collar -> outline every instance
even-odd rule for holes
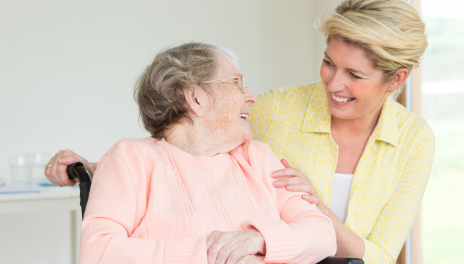
[[[324,87],[323,85],[318,89],[314,89],[307,105],[305,115],[301,129],[301,132],[312,133],[331,133],[330,126],[331,128],[331,115],[328,106],[328,102]],[[396,147],[398,146],[398,121],[396,117],[399,105],[389,97],[387,97],[382,108],[378,123],[375,128],[371,136],[373,139],[386,142]]]

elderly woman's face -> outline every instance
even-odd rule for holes
[[[362,49],[348,44],[338,39],[332,39],[328,44],[325,52],[320,74],[324,84],[329,104],[329,109],[332,115],[341,119],[357,119],[365,117],[369,118],[379,112],[381,109],[387,94],[391,87],[384,82],[382,71],[374,67]]]
[[[243,142],[249,141],[253,138],[253,133],[248,122],[249,111],[249,107],[255,103],[256,99],[252,93],[246,90],[245,95],[239,88],[239,83],[214,83],[211,90],[214,100],[214,105],[205,117],[205,122],[210,131],[210,136],[217,142],[241,144]],[[234,63],[224,55],[220,55],[217,72],[214,79],[223,79],[242,76],[240,72]]]

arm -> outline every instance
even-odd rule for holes
[[[403,173],[403,175],[390,201],[385,205],[378,216],[376,224],[368,237],[364,239],[365,249],[363,258],[366,263],[395,263],[397,257],[412,226],[424,192],[426,187],[432,164],[434,152],[434,139],[433,134],[428,125],[425,125],[415,138],[412,148],[411,155]]]
[[[269,147],[264,150],[264,152],[261,163],[262,165],[262,177],[265,184],[275,200],[280,216],[283,221],[275,223],[271,223],[261,220],[253,220],[248,222],[264,235],[266,246],[266,254],[264,262],[310,263],[314,263],[335,254],[336,250],[336,239],[331,220],[326,216],[314,205],[308,203],[301,198],[304,193],[294,192],[287,192],[286,190],[274,188],[272,184],[272,179],[270,175],[273,171],[284,168]],[[292,253],[290,259],[281,259],[288,252],[284,252],[285,247]]]
[[[300,192],[304,192],[303,199],[312,204],[317,205],[319,210],[331,219],[336,233],[337,245],[337,251],[336,256],[349,256],[357,258],[362,258],[364,253],[364,243],[363,239],[348,228],[344,224],[321,200],[318,196],[313,186],[309,180],[309,178],[297,169],[291,167],[289,163],[284,159],[280,160],[286,169],[273,172],[272,177],[277,180],[272,183],[277,188],[285,188],[289,191],[293,192],[297,191]]]
[[[101,161],[96,172],[96,176],[91,188],[90,197],[82,227],[81,235],[80,256],[80,263],[206,263],[206,237],[195,238],[158,240],[130,238],[138,229],[145,230],[140,224],[146,212],[148,203],[149,178],[143,155],[135,143],[125,140],[116,144],[105,156]]]
[[[432,163],[434,150],[434,140],[433,135],[429,127],[425,125],[415,138],[411,155],[403,173],[402,177],[392,197],[379,214],[376,224],[369,236],[365,239],[360,237],[347,227],[338,218],[319,198],[307,176],[296,169],[289,167],[287,162],[283,161],[288,169],[276,171],[273,175],[278,181],[274,182],[274,186],[282,188],[285,187],[290,191],[302,191],[308,193],[303,197],[307,201],[317,205],[320,210],[332,220],[337,236],[337,256],[350,256],[362,258],[368,263],[394,263],[402,247],[413,222],[423,194],[426,186]],[[395,234],[384,234],[394,229]]]

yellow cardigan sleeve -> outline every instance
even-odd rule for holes
[[[414,221],[418,209],[427,183],[431,168],[434,152],[434,137],[432,132],[425,120],[422,129],[417,135],[410,147],[413,148],[402,177],[392,197],[380,212],[375,225],[372,231],[366,239],[363,239],[365,244],[365,250],[363,260],[367,263],[389,263],[394,264]]]

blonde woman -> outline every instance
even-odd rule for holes
[[[257,104],[252,108],[250,122],[255,133],[255,138],[269,143],[277,156],[286,158],[295,167],[274,172],[274,187],[285,187],[290,191],[302,191],[308,193],[307,201],[318,205],[319,209],[333,221],[337,236],[337,255],[361,257],[367,263],[394,263],[410,230],[427,183],[434,152],[434,139],[432,131],[424,119],[407,110],[390,98],[391,94],[398,93],[413,69],[418,66],[427,45],[424,25],[415,9],[403,0],[348,0],[341,3],[336,10],[323,16],[317,26],[326,35],[327,45],[320,70],[321,82],[270,91],[258,97]]]
[[[286,161],[282,161],[287,168],[273,173],[275,187],[308,193],[304,198],[315,205],[333,221],[337,240],[337,255],[363,258],[366,263],[394,263],[411,227],[427,183],[434,152],[434,140],[432,132],[424,119],[410,112],[392,100],[389,95],[398,93],[413,69],[417,67],[427,45],[424,24],[416,10],[403,0],[345,0],[334,11],[324,15],[318,23],[318,27],[326,36],[327,44],[320,72],[322,81],[313,83],[270,91],[258,97],[255,105],[251,107],[250,120],[255,138],[268,143],[279,158],[286,158],[294,168],[290,167]],[[51,161],[52,167],[45,172],[52,182],[61,185],[72,185],[64,172],[65,165],[82,160],[91,171],[97,166],[69,151],[61,151]]]

